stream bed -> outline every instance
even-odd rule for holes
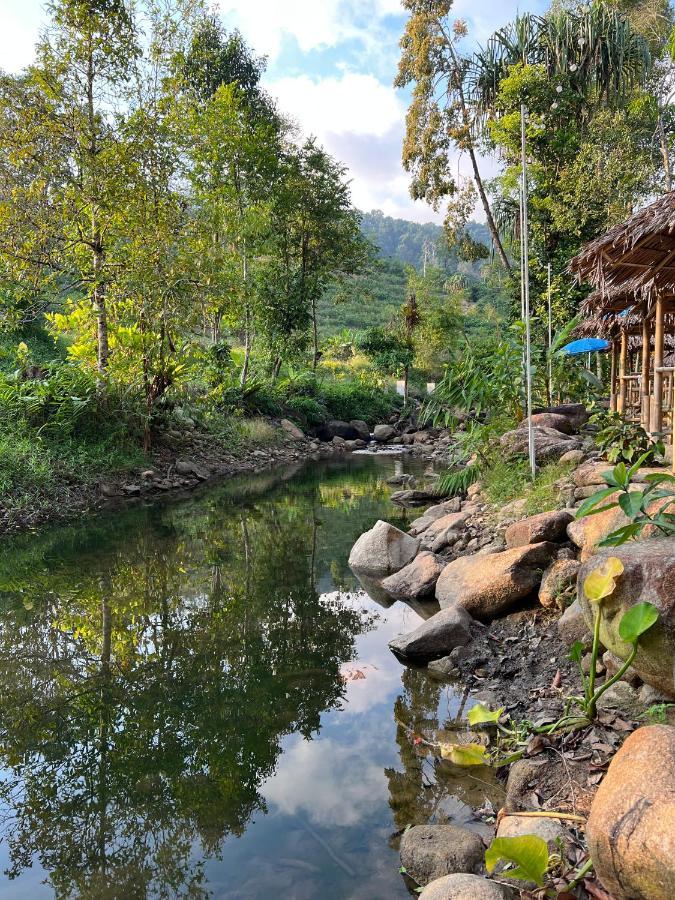
[[[399,872],[397,835],[407,826],[445,817],[461,825],[495,788],[416,751],[405,728],[442,729],[459,711],[462,690],[400,665],[387,648],[388,640],[422,621],[400,602],[384,609],[359,590],[346,562],[356,537],[382,517],[401,526],[417,514],[392,506],[385,480],[395,472],[421,473],[425,462],[363,455],[207,485],[186,500],[131,507],[0,544],[0,898],[48,897],[131,898],[188,896],[259,900],[275,895],[290,900],[376,900],[411,896]]]

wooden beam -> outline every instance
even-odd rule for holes
[[[611,343],[611,359],[610,382],[610,410],[615,413],[617,409],[617,343],[614,338]]]
[[[622,330],[621,337],[619,368],[619,393],[617,411],[622,414],[624,413],[626,404],[627,388],[627,382],[626,378],[627,372],[628,344],[628,336],[626,332]]]
[[[651,359],[650,334],[650,325],[649,320],[645,317],[642,323],[642,353],[641,376],[641,423],[645,430],[649,430],[650,426],[650,363]]]
[[[661,431],[663,423],[663,374],[659,371],[663,364],[664,340],[664,306],[662,297],[658,295],[656,301],[654,355],[653,361],[654,365],[653,387],[654,391],[651,414],[651,431],[654,436]]]

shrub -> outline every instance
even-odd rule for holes
[[[326,421],[327,416],[327,412],[324,406],[312,397],[297,395],[289,398],[286,402],[285,406],[290,416],[310,425],[318,425]]]
[[[322,385],[321,392],[321,399],[325,406],[330,418],[348,421],[355,419],[361,419],[370,423],[387,418],[402,406],[402,398],[392,392],[389,392],[357,382],[335,382]]]

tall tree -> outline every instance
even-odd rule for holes
[[[449,17],[453,0],[403,0],[403,5],[410,14],[401,43],[402,52],[395,84],[400,88],[413,84],[413,97],[406,119],[406,134],[403,149],[404,167],[413,174],[411,193],[414,198],[425,199],[437,207],[442,199],[453,195],[458,188],[453,175],[451,153],[453,147],[469,155],[476,189],[479,195],[495,250],[508,274],[512,275],[512,268],[498,230],[479,167],[476,140],[477,124],[475,111],[467,94],[467,77],[470,61],[460,52],[459,43],[466,34],[466,27],[462,21],[452,22]]]

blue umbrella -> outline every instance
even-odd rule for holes
[[[610,344],[607,340],[595,338],[586,338],[571,342],[563,347],[560,352],[564,355],[577,355],[590,352],[601,351],[609,349]]]

